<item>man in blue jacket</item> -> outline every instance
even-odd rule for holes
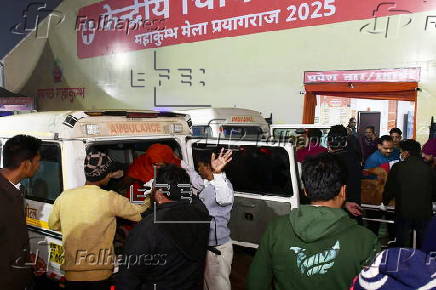
[[[366,161],[364,167],[364,173],[369,174],[363,178],[374,179],[379,179],[383,182],[387,182],[379,176],[377,176],[377,172],[376,168],[383,168],[388,174],[393,164],[400,160],[400,151],[394,147],[394,143],[392,137],[388,135],[384,135],[378,139],[378,150],[373,153],[369,157]],[[374,232],[377,236],[381,224],[377,221],[368,221],[368,228]],[[383,213],[375,211],[367,211],[367,217],[373,219],[379,219],[383,217]],[[388,230],[390,238],[393,239],[394,233],[394,229],[392,225],[388,225]],[[386,219],[393,219],[393,215],[389,213],[386,213]]]

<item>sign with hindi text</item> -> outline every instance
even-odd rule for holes
[[[106,0],[80,8],[76,19],[77,43],[77,50],[79,58],[87,58],[119,52],[161,47],[175,44],[195,42],[226,37],[232,37],[256,33],[327,24],[362,19],[367,19],[400,14],[408,14],[436,9],[435,1],[409,0],[397,0],[393,2],[382,2],[376,0],[233,0]]]

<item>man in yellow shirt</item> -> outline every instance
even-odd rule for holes
[[[91,152],[86,156],[84,167],[85,167],[86,185],[73,189],[64,191],[56,200],[51,214],[49,218],[49,229],[60,231],[63,236],[64,255],[65,261],[61,268],[65,271],[66,289],[109,289],[111,276],[113,271],[115,256],[113,249],[113,241],[116,229],[116,217],[136,221],[141,221],[141,213],[145,211],[145,206],[130,203],[128,199],[115,192],[101,189],[101,186],[105,186],[115,174],[112,169],[113,162],[107,154],[100,152]]]

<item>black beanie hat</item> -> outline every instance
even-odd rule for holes
[[[85,159],[84,165],[85,175],[87,180],[91,182],[95,182],[99,181],[103,179],[112,171],[112,167],[113,163],[112,159],[105,153],[97,151],[92,152],[88,153]]]

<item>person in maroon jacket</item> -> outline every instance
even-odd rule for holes
[[[436,175],[436,139],[430,139],[423,145],[422,150],[422,157],[426,163],[434,169]]]
[[[315,156],[321,153],[329,151],[324,147],[321,144],[322,132],[320,129],[316,128],[312,128],[307,131],[307,142],[306,140],[307,145],[305,147],[300,149],[296,151],[296,156],[297,162],[304,162],[305,158],[309,156]]]
[[[28,263],[29,249],[29,239],[26,226],[24,211],[24,193],[21,187],[20,182],[24,179],[32,177],[39,169],[40,161],[40,155],[39,151],[41,144],[41,140],[25,135],[17,135],[6,142],[3,148],[3,160],[4,168],[0,170],[0,289],[19,290],[27,289],[32,284],[32,270]]]

